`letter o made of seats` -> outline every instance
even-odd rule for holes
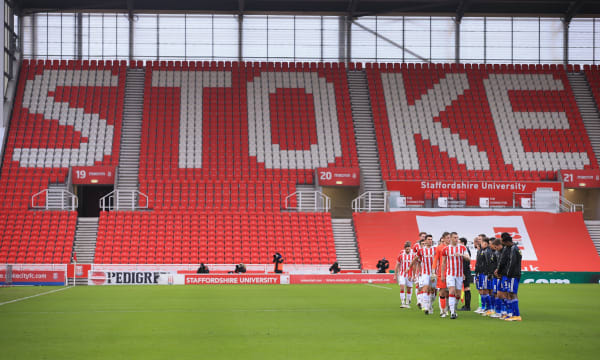
[[[319,167],[327,167],[329,163],[334,163],[336,157],[341,157],[342,153],[334,84],[319,76],[317,72],[263,72],[247,83],[249,148],[250,156],[255,156],[258,162],[264,163],[266,168],[277,169],[313,169]],[[282,150],[279,144],[273,143],[271,133],[270,95],[281,89],[302,89],[313,97],[315,114],[314,115],[317,140],[317,144],[310,144],[310,150]],[[292,158],[296,161],[287,161]]]

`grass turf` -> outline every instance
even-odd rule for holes
[[[600,333],[600,287],[596,285],[521,285],[520,290],[520,306],[524,321],[513,323],[482,317],[473,313],[460,312],[458,320],[440,319],[436,308],[436,315],[426,316],[416,309],[400,309],[397,287],[385,286],[391,289],[365,285],[289,285],[283,286],[134,286],[76,287],[0,306],[0,359],[191,359],[206,358],[229,359],[325,359],[426,358],[468,358],[467,354],[493,359],[521,358],[536,359],[596,358]],[[0,303],[54,289],[46,287],[0,288]]]

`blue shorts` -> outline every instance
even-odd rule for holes
[[[487,288],[487,276],[484,274],[478,274],[477,278],[476,279],[476,286],[478,290],[486,290]]]
[[[520,278],[508,278],[508,287],[506,291],[510,293],[517,294],[519,285]]]
[[[490,276],[486,276],[486,289],[491,291],[492,290],[494,289],[493,282],[493,278]]]
[[[498,287],[498,291],[504,292],[508,292],[509,284],[509,278],[505,276],[502,276],[500,283]]]
[[[492,289],[493,293],[497,293],[499,290],[499,282],[500,282],[498,278],[494,277],[492,280]]]

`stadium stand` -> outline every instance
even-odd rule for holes
[[[62,211],[33,211],[0,209],[0,262],[9,263],[49,263],[62,264],[70,262],[77,215],[76,212]]]
[[[156,235],[162,246],[146,248],[145,256],[122,250],[144,246],[133,237],[133,243],[113,231],[113,220],[119,224],[129,219],[130,213],[114,212],[100,217],[96,263],[114,262],[159,263],[200,262],[214,263],[231,262],[270,262],[270,254],[280,250],[290,263],[327,264],[335,259],[335,250],[329,214],[281,214],[286,196],[294,192],[296,184],[314,184],[313,171],[318,167],[358,167],[345,66],[336,64],[308,63],[295,64],[279,63],[200,62],[160,61],[146,64],[146,78],[139,178],[141,191],[149,195],[152,213],[135,214],[133,223],[126,222],[125,234],[155,228],[162,229]],[[159,220],[186,217],[202,225],[181,231],[181,226],[172,220],[159,224]],[[183,242],[199,238],[197,250],[179,252]],[[263,216],[269,220],[259,228],[253,228],[252,223]],[[206,228],[207,215],[212,218]]]
[[[555,180],[559,169],[597,169],[598,165],[563,67],[554,65],[543,65],[399,64],[367,64],[366,66],[384,180],[422,179],[497,180]]]
[[[42,61],[23,63],[0,180],[1,216],[0,262],[69,262],[77,213],[64,211],[40,212],[29,210],[32,195],[52,184],[65,183],[70,165],[118,165],[122,111],[127,66],[145,69],[145,81],[139,181],[140,191],[150,196],[150,210],[139,212],[116,211],[100,213],[95,263],[270,263],[270,253],[281,250],[289,263],[326,264],[336,259],[330,214],[283,212],[287,195],[295,191],[298,184],[313,184],[315,167],[358,167],[357,156],[345,64],[341,63],[192,62]],[[384,180],[420,179],[503,180],[554,180],[560,168],[599,168],[562,66],[432,64],[367,64],[366,68]],[[597,69],[585,68],[591,84],[598,84]],[[507,138],[518,139],[509,147],[503,146]],[[349,69],[361,68],[361,64],[350,64]]]
[[[31,205],[31,196],[53,184],[66,183],[69,167],[79,165],[116,165],[118,160],[126,62],[108,61],[24,60],[22,64],[0,179],[0,210],[7,221],[0,221],[0,233],[7,235],[0,238],[0,248],[9,248],[8,254],[0,251],[0,261],[9,261],[16,258],[28,263],[35,262],[51,263],[60,259],[60,263],[69,263],[75,228],[76,213],[66,212],[44,212],[26,211]],[[44,197],[36,199],[36,205],[44,206]],[[19,221],[9,221],[14,217],[24,219]],[[57,235],[62,242],[54,243]]]
[[[278,251],[285,255],[286,263],[301,264],[325,264],[334,261],[335,255],[330,215],[326,213],[289,213],[271,212],[267,213],[231,211],[203,211],[181,210],[177,211],[134,212],[102,212],[100,222],[103,226],[103,231],[99,233],[95,257],[95,263],[187,264],[208,263],[228,263],[267,264],[271,262],[271,255]]]
[[[586,76],[588,82],[592,91],[596,104],[600,104],[600,67],[597,65],[584,65],[583,70]]]

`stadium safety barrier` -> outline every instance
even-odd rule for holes
[[[297,191],[285,197],[285,208],[288,210],[306,211],[323,212],[328,212],[331,207],[331,199],[326,195],[319,191]],[[296,199],[296,206],[293,206],[291,199],[295,197]]]
[[[137,190],[121,190],[115,190],[104,196],[99,201],[99,206],[102,211],[119,210],[128,209],[126,210],[148,209],[149,205],[149,199],[147,195]]]
[[[56,189],[49,188],[40,191],[31,196],[31,208],[35,209],[56,210],[68,210],[73,211],[77,209],[79,205],[78,197],[74,194],[64,189]],[[37,205],[36,199],[42,196],[45,198],[44,205]]]
[[[391,192],[385,191],[369,191],[363,193],[356,198],[352,202],[352,208],[354,212],[359,212],[384,211],[388,211],[387,200]]]

